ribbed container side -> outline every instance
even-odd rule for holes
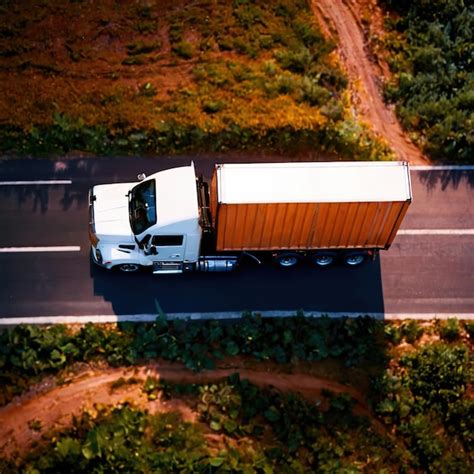
[[[364,202],[342,203],[312,203],[230,204],[214,202],[212,205],[214,224],[217,231],[217,250],[223,251],[242,250],[320,249],[373,248],[388,248],[392,242],[407,210],[410,201],[404,202]]]

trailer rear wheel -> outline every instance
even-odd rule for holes
[[[315,252],[309,256],[310,261],[315,265],[319,267],[325,267],[330,266],[335,263],[336,258],[336,254],[333,252]]]
[[[354,252],[346,254],[343,256],[344,262],[347,266],[353,267],[361,265],[366,259],[367,255],[366,253],[358,252]]]
[[[283,253],[280,253],[273,256],[273,262],[277,265],[283,268],[290,268],[295,266],[300,262],[301,258],[299,254],[292,252],[287,252]]]

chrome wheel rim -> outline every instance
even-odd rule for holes
[[[279,264],[283,267],[291,267],[297,264],[298,263],[298,259],[296,257],[290,256],[286,256],[288,257],[283,257],[279,260]]]
[[[133,272],[138,270],[139,266],[135,264],[123,264],[119,266],[119,269],[124,272]]]
[[[364,260],[364,256],[360,255],[356,255],[354,256],[350,256],[346,258],[346,263],[351,266],[355,266],[361,264]]]
[[[314,259],[315,263],[319,266],[327,266],[333,263],[334,258],[332,256],[326,255],[324,256],[319,256]]]

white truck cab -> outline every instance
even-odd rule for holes
[[[108,268],[117,267],[123,271],[130,272],[135,271],[142,267],[153,267],[154,273],[181,273],[187,266],[191,266],[198,261],[202,231],[199,223],[200,215],[196,186],[196,177],[193,163],[189,166],[171,169],[156,173],[137,183],[123,183],[99,185],[93,187],[89,194],[89,232],[92,248],[92,257],[98,265]]]

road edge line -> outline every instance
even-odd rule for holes
[[[21,324],[33,324],[37,325],[60,324],[85,324],[89,322],[98,324],[128,322],[152,322],[156,320],[157,314],[133,314],[131,315],[116,315],[50,316],[24,317],[6,317],[0,318],[0,326],[13,326]],[[422,321],[454,319],[474,321],[474,313],[367,313],[363,312],[359,313],[341,312],[307,312],[304,316],[316,318],[327,317],[334,319],[343,317],[356,318],[362,316],[368,316],[377,320],[392,321],[410,319],[414,319]],[[235,320],[243,317],[241,312],[196,312],[194,313],[171,313],[166,315],[167,320]],[[291,317],[296,315],[298,311],[256,311],[252,314],[258,314],[265,318],[276,317]]]
[[[33,181],[22,180],[18,181],[0,181],[0,185],[4,186],[23,185],[61,185],[72,184],[72,180],[39,180]]]
[[[39,246],[37,247],[0,247],[0,253],[33,253],[40,252],[38,253],[51,252],[77,252],[81,251],[81,246]]]

